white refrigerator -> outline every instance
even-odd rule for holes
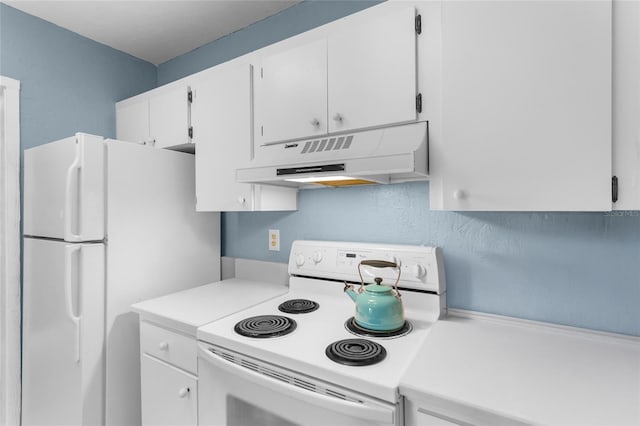
[[[130,310],[130,305],[139,301],[220,280],[220,225],[218,213],[196,213],[194,159],[190,154],[154,148],[78,133],[73,137],[24,150],[24,219],[22,425],[140,425],[140,368],[138,316]]]

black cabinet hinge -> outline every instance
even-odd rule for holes
[[[421,34],[422,28],[421,16],[419,13],[415,18],[415,31],[417,34]]]
[[[189,138],[193,138],[193,128],[191,125],[188,129],[188,136]]]
[[[618,180],[617,176],[613,176],[612,179],[612,201],[613,203],[617,202],[618,198]]]
[[[422,111],[422,96],[420,92],[416,97],[416,111],[419,113],[423,112]]]
[[[193,101],[193,93],[190,89],[188,92],[188,94],[187,98],[189,103],[192,103]]]

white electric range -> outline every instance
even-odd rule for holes
[[[418,350],[432,324],[439,319],[445,308],[445,290],[444,269],[440,249],[429,247],[311,241],[295,241],[292,246],[288,268],[290,279],[288,293],[198,328],[199,425],[361,425],[402,425],[402,403],[398,390],[400,378]],[[353,326],[354,303],[343,291],[346,282],[359,284],[358,265],[364,259],[388,260],[400,265],[400,289],[405,311],[406,325],[396,333],[368,332]],[[383,277],[383,284],[394,284],[398,270],[362,267],[365,283],[372,283],[375,276]]]

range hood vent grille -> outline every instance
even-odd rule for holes
[[[324,151],[341,150],[346,150],[350,148],[354,138],[354,135],[349,135],[347,136],[333,137],[306,141],[301,151],[301,154],[306,154],[319,153]],[[287,149],[290,146],[286,146]]]

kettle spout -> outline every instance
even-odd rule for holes
[[[358,296],[358,293],[354,290],[352,285],[350,285],[345,282],[344,292],[355,302]]]

